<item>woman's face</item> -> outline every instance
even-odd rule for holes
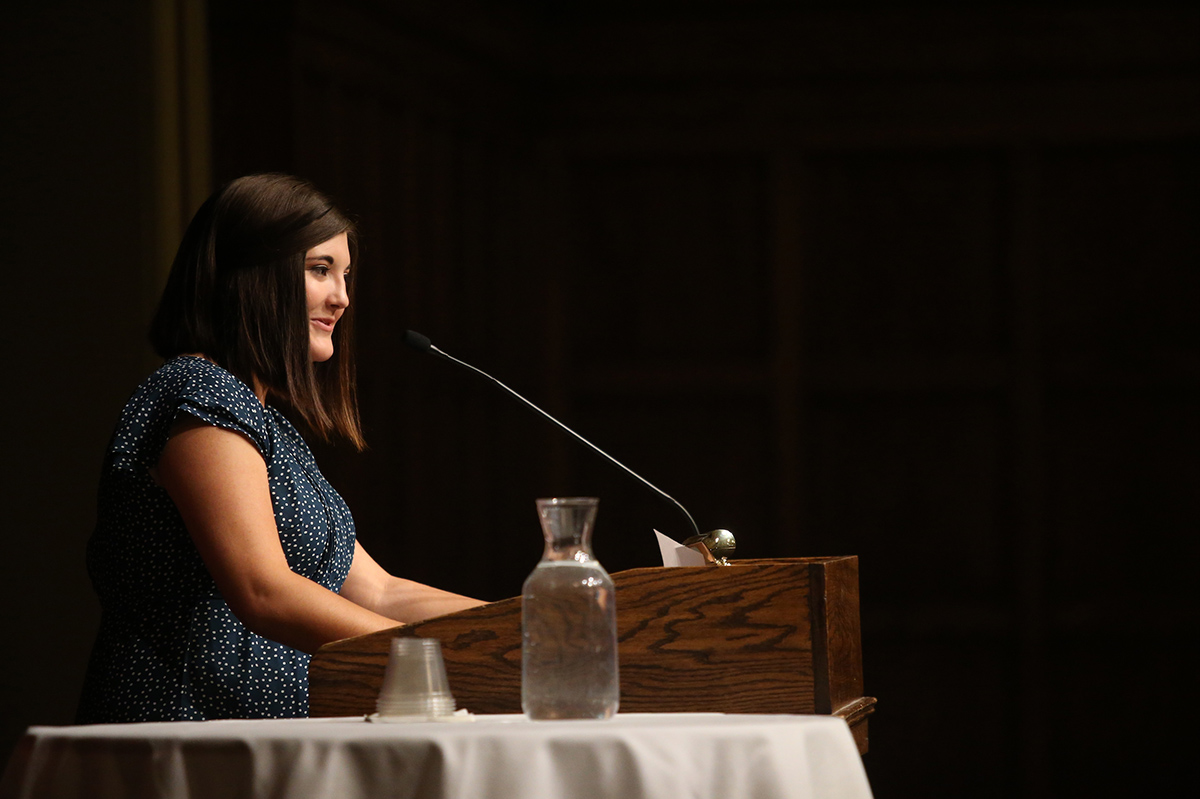
[[[305,267],[307,304],[310,339],[310,356],[313,362],[325,361],[332,357],[334,350],[332,335],[335,326],[349,304],[347,285],[351,266],[347,235],[342,233],[306,251]]]

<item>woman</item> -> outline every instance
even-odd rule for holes
[[[302,436],[268,401],[284,403],[319,436],[345,438],[361,450],[363,442],[356,405],[351,336],[351,268],[357,255],[353,224],[309,183],[285,175],[253,175],[223,186],[200,208],[184,236],[151,329],[151,343],[166,362],[139,387],[125,407],[107,453],[99,493],[98,524],[88,546],[88,568],[104,609],[79,709],[79,722],[306,716],[308,655],[326,642],[380,630],[477,605],[479,601],[394,577],[375,563],[357,541],[349,509],[320,473]]]

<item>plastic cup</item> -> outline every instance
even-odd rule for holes
[[[439,639],[397,637],[392,640],[389,659],[376,708],[379,717],[439,718],[453,715],[456,708],[454,698],[450,691]]]

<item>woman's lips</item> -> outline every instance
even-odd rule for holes
[[[310,323],[319,329],[326,332],[332,332],[335,324],[335,320],[328,318],[311,318]]]

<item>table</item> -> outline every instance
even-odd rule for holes
[[[626,799],[728,799],[732,797],[870,799],[871,791],[849,728],[842,719],[826,716],[690,714],[620,714],[608,721],[528,721],[522,716],[478,716],[468,722],[369,723],[362,719],[229,720],[30,728],[14,753],[0,785],[0,799],[80,797],[299,798],[411,797],[415,799],[531,799],[576,797]]]

